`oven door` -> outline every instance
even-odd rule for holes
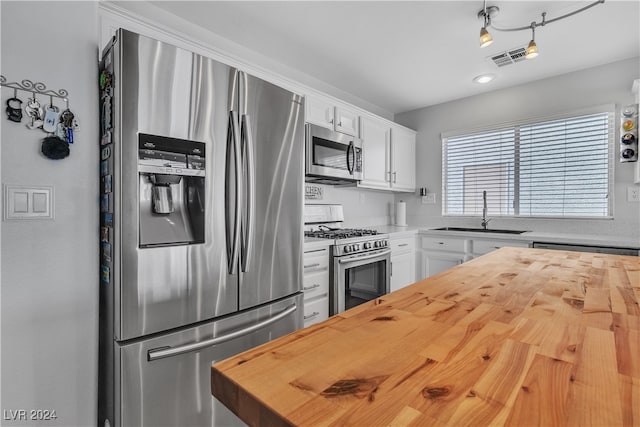
[[[333,281],[330,290],[330,314],[333,315],[344,311],[371,300],[381,297],[390,292],[390,249],[382,249],[365,253],[348,256],[334,257],[333,262]]]
[[[348,180],[360,180],[362,176],[362,141],[351,136],[332,131],[312,124],[306,124],[306,175],[314,177],[321,177]]]

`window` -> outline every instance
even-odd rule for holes
[[[613,183],[613,140],[614,136],[613,115],[612,111],[532,123],[523,123],[482,132],[462,134],[443,137],[443,215],[475,216],[482,215],[484,205],[483,194],[486,190],[487,214],[493,216],[556,217],[611,217],[610,195]]]

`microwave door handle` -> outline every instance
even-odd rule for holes
[[[228,128],[226,158],[225,189],[225,218],[228,268],[229,274],[236,274],[241,223],[239,218],[241,205],[240,205],[242,193],[240,184],[241,174],[241,170],[238,121],[238,113],[235,111],[230,111]],[[232,173],[232,164],[234,168],[234,181],[233,190],[231,185]],[[231,206],[232,200],[234,212],[233,218],[231,218]]]
[[[245,208],[243,213],[245,220],[242,232],[241,271],[246,273],[250,267],[252,258],[252,251],[254,236],[255,210],[255,164],[253,154],[254,150],[253,137],[251,129],[249,115],[243,114],[241,121],[241,125],[242,153],[246,193],[245,194]]]
[[[220,344],[242,336],[247,335],[272,324],[288,316],[297,310],[297,305],[293,304],[277,314],[261,322],[240,330],[214,338],[177,347],[172,347],[168,346],[149,350],[147,354],[148,361],[152,361],[160,359],[174,356],[203,349],[212,346]]]
[[[354,145],[353,141],[350,141],[347,150],[347,168],[350,175],[353,175],[353,172],[355,160],[354,149]]]

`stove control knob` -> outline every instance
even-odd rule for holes
[[[370,249],[371,247],[371,243],[369,242],[365,242],[363,245],[363,247],[366,251],[366,249]]]
[[[345,246],[343,250],[345,253],[349,253],[350,252],[350,248],[349,246]]]
[[[387,240],[383,240],[383,246],[387,247],[388,246],[388,242]]]
[[[381,246],[380,241],[375,241],[374,243],[374,247],[376,247],[376,248]]]
[[[356,244],[355,246],[354,244],[354,251],[359,251],[360,249],[360,244]]]

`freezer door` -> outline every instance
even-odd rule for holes
[[[228,66],[167,44],[124,30],[119,30],[116,44],[114,85],[115,93],[114,123],[116,128],[112,153],[114,159],[114,244],[116,259],[114,270],[115,335],[117,340],[126,340],[194,323],[237,311],[238,290],[237,277],[228,275],[226,264],[224,197],[224,180],[229,90],[231,70]],[[140,247],[140,209],[152,209],[144,206],[144,194],[140,194],[138,163],[138,137],[139,133],[203,142],[205,146],[206,172],[204,190],[198,189],[198,202],[204,192],[204,243],[157,247]],[[185,199],[196,197],[185,189]]]
[[[242,145],[244,178],[243,197],[245,201],[242,218],[239,304],[241,310],[299,291],[302,283],[303,226],[304,142],[304,111],[301,97],[279,87],[244,73],[240,73],[240,101],[239,114]]]
[[[115,348],[121,359],[121,368],[116,380],[120,382],[119,421],[115,426],[231,426],[244,424],[211,395],[211,364],[296,330],[302,326],[303,297],[299,294],[293,297],[195,328]],[[206,340],[219,339],[220,343],[207,345]],[[251,332],[243,332],[253,327],[258,329]],[[267,325],[258,328],[260,322]]]

